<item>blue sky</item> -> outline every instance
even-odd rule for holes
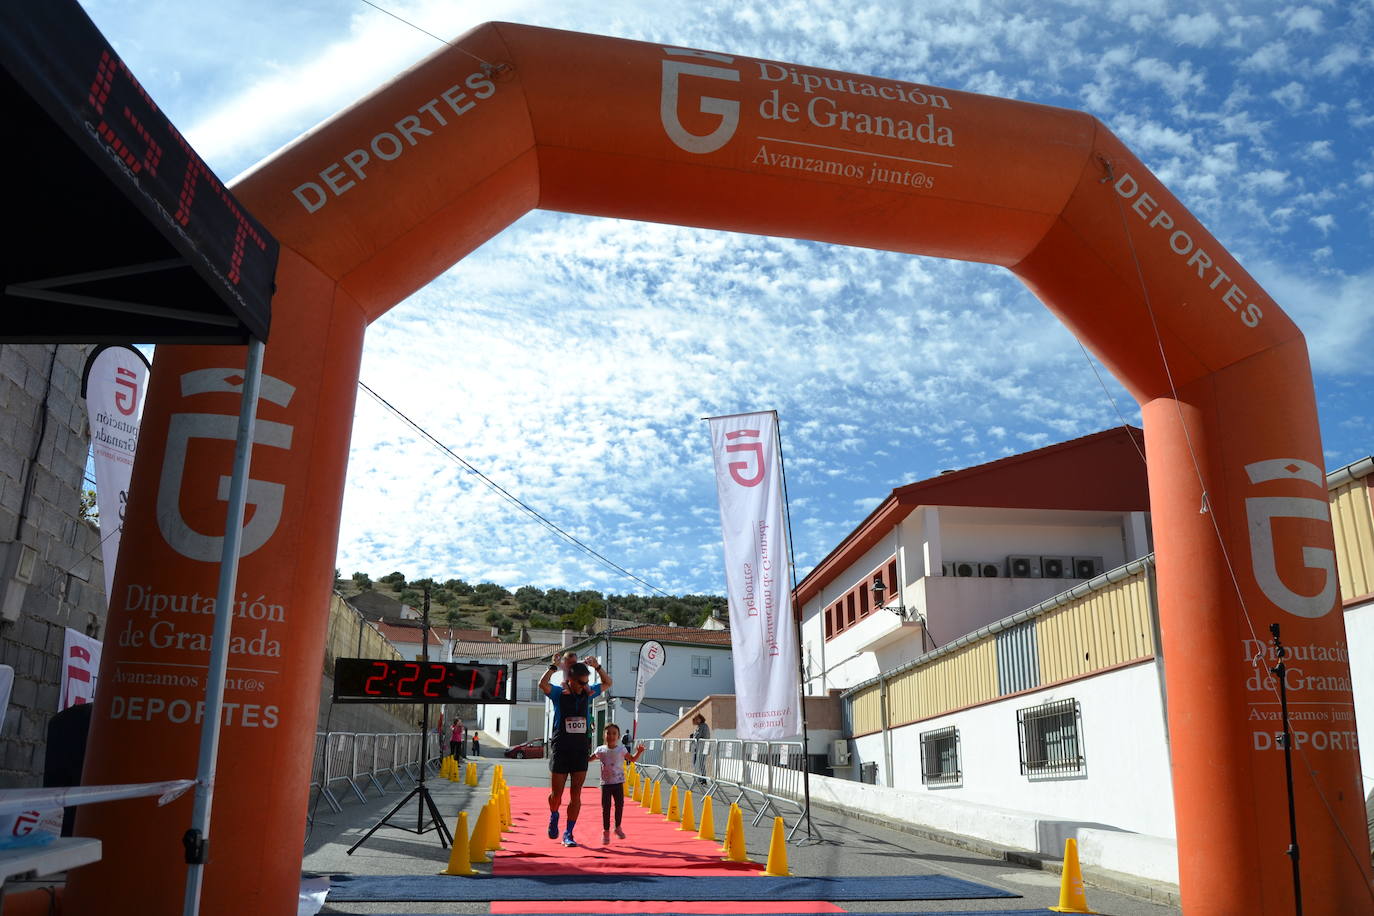
[[[794,241],[539,212],[530,214],[369,328],[361,378],[484,473],[619,564],[668,592],[723,592],[719,527],[703,416],[775,407],[781,415],[799,576],[805,573],[894,486],[1140,419],[1135,404],[1011,274],[993,267]],[[774,59],[1084,110],[1100,118],[1153,169],[1305,330],[1312,353],[1328,469],[1374,453],[1374,408],[1369,393],[1374,335],[1374,95],[1374,0],[1292,3],[1089,0],[1082,2],[595,2],[378,2],[431,33],[450,39],[487,20],[505,20]],[[357,0],[174,2],[167,0],[81,0],[153,96],[221,177],[230,178],[438,48],[438,41]],[[338,559],[340,569],[545,586],[643,591],[533,523],[363,394],[359,395]]]

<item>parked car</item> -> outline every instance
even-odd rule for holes
[[[541,758],[545,757],[546,740],[542,738],[534,740],[513,746],[505,751],[504,757],[521,759],[528,758]]]

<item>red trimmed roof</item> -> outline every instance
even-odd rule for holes
[[[418,644],[422,642],[422,629],[417,627],[401,626],[380,621],[374,621],[373,624],[384,637],[394,643],[414,643]],[[429,645],[438,647],[443,645],[443,641],[435,629],[431,628],[429,635]]]
[[[920,506],[949,506],[1016,509],[1047,509],[1093,511],[1149,511],[1149,499],[1142,430],[1129,426],[1122,426],[1021,454],[1011,456],[896,488],[798,584],[796,600],[802,606],[882,539],[890,535],[894,527]]]
[[[731,635],[728,630],[713,630],[691,627],[677,627],[662,625],[642,625],[613,630],[611,636],[616,639],[656,639],[661,641],[719,646],[731,646]],[[604,635],[599,636],[604,641]]]

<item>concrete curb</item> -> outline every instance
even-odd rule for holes
[[[1002,846],[980,839],[933,829],[917,824],[885,818],[868,812],[849,810],[812,799],[812,807],[845,817],[894,830],[1018,865],[1062,875],[1063,865],[1062,859],[1043,855],[1032,851]],[[1086,884],[1170,906],[1181,907],[1181,897],[1177,887],[1166,883],[1090,866],[1081,866],[1081,874]]]

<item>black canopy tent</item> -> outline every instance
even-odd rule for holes
[[[249,336],[266,341],[278,247],[274,238],[232,196],[159,109],[74,0],[8,0],[0,5],[0,100],[7,119],[3,155],[10,229],[0,266],[4,308],[0,342],[247,343]]]
[[[9,241],[0,243],[0,290],[4,293],[0,343],[140,343],[248,345],[215,607],[229,610],[236,585],[250,457],[279,246],[272,235],[238,203],[154,103],[75,0],[8,0],[0,3],[0,98],[8,127],[0,152],[8,181]],[[202,721],[193,813],[183,841],[188,866],[184,914],[198,913],[206,858],[231,621],[228,611],[216,614],[206,682],[206,712]]]

